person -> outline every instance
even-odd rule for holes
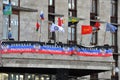
[[[11,30],[9,30],[8,33],[8,40],[14,40],[14,38],[12,36]]]

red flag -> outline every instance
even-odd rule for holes
[[[58,26],[63,26],[64,22],[63,18],[61,17],[62,18],[58,17]]]
[[[92,26],[88,25],[82,25],[81,34],[83,35],[87,34],[91,34],[92,32]]]
[[[40,25],[37,21],[36,26],[36,31],[38,31],[40,27]]]
[[[100,23],[98,22],[97,21],[94,25],[95,28],[96,26],[97,30],[100,26]]]

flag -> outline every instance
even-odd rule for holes
[[[79,22],[80,19],[78,18],[73,17],[69,17],[68,24],[68,26],[75,25]]]
[[[40,14],[40,19],[43,20],[44,20],[44,14],[42,10]]]
[[[50,27],[50,32],[61,31],[59,32],[64,32],[64,28],[57,25],[53,23],[52,24]]]
[[[107,23],[106,26],[106,31],[109,31],[113,33],[117,30],[117,27],[109,23]]]
[[[40,27],[40,25],[37,20],[36,27],[36,31],[38,31]]]
[[[58,17],[58,26],[62,27],[64,25],[64,21],[63,17]]]
[[[93,27],[93,32],[98,32],[96,31],[100,30],[100,23],[98,22],[96,22]]]
[[[81,34],[83,35],[87,34],[91,34],[92,32],[92,26],[88,25],[82,25]]]
[[[6,15],[11,15],[12,13],[12,8],[11,4],[6,4],[3,10],[3,14]]]
[[[97,30],[100,26],[100,23],[98,22],[97,21],[94,25],[95,28],[96,26]]]

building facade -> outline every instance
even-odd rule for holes
[[[3,41],[35,41],[44,42],[59,43],[70,44],[88,46],[99,46],[108,45],[114,47],[114,56],[109,59],[113,59],[114,62],[115,60],[115,68],[119,68],[120,64],[119,58],[119,54],[120,48],[119,49],[120,44],[119,40],[120,38],[119,34],[120,18],[120,14],[119,16],[120,10],[120,0],[69,0],[40,0],[36,1],[32,0],[0,0],[0,27],[0,40]],[[99,80],[106,79],[111,79],[111,75],[112,75],[111,71],[107,71],[103,72],[99,71],[101,72],[97,74],[87,75],[85,77],[85,80],[98,80],[97,78],[101,79]],[[85,25],[94,27],[94,26],[97,21],[100,25],[100,30],[94,32],[86,35],[82,34],[82,26]],[[62,26],[64,30],[64,32],[57,30],[59,31],[52,31],[51,33],[51,27],[52,23],[57,24],[58,24],[58,18],[63,18],[63,21],[64,25]],[[48,75],[43,75],[39,76],[38,74],[36,74],[36,78],[32,79],[34,75],[33,73],[27,73],[32,80],[38,80],[38,79],[38,76],[39,78],[46,77],[44,80],[50,80]],[[113,25],[118,29],[113,33],[109,31],[106,31],[106,24],[108,23],[109,23]],[[12,14],[5,14],[4,12],[9,3],[9,5],[11,5],[12,10]],[[8,78],[11,80],[24,80],[19,78],[23,78],[24,74],[20,74],[19,77],[15,78]],[[116,76],[115,80],[120,80],[119,77],[119,72],[116,72]],[[1,77],[3,76],[7,76],[10,74],[4,74],[2,73],[0,77],[1,79],[9,80],[4,78]],[[9,39],[9,35],[8,34],[10,30],[13,39]],[[40,14],[42,11],[43,13],[42,17],[44,17],[44,20],[41,20]],[[82,77],[84,78],[83,76],[81,77],[77,76],[79,77],[75,80],[82,80]],[[38,31],[36,31],[37,25],[38,27],[37,23],[39,23],[39,26]],[[70,19],[71,18],[72,18],[71,22],[72,24],[69,23]],[[105,56],[104,58],[100,58],[101,60],[105,58],[107,59]],[[88,60],[93,59],[94,57],[93,58],[89,58]],[[26,79],[24,78],[25,80],[29,80],[31,79]],[[14,71],[12,74],[9,75],[13,75]],[[20,73],[16,74],[17,75]],[[39,79],[40,80],[44,79]]]

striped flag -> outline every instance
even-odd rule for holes
[[[44,20],[44,14],[42,10],[40,14],[40,19],[43,20]]]

